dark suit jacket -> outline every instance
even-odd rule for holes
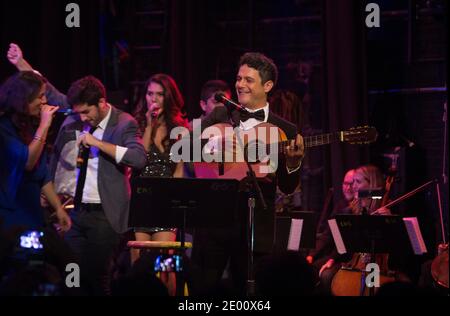
[[[141,169],[146,165],[146,155],[138,129],[138,124],[132,116],[113,107],[111,116],[103,135],[103,141],[113,144],[128,148],[120,164],[117,164],[115,160],[101,151],[99,156],[98,177],[98,189],[102,205],[106,215],[113,229],[119,233],[125,232],[128,228],[129,210],[129,204],[131,192],[129,180],[129,167]],[[62,149],[66,143],[76,138],[76,130],[81,131],[84,124],[80,121],[79,116],[74,115],[67,118],[62,125],[55,143],[53,156],[51,163],[51,172],[54,175],[60,156]]]
[[[293,192],[299,183],[300,177],[300,169],[292,173],[288,174],[284,157],[280,154],[278,168],[276,172],[277,183],[281,191],[287,194],[289,194]],[[229,123],[234,126],[239,126],[239,112],[236,110],[229,111],[226,107],[220,106],[222,107],[216,107],[202,122],[202,130],[215,124],[222,123]],[[280,128],[286,135],[290,139],[295,139],[297,133],[297,129],[295,125],[269,111],[268,122]]]

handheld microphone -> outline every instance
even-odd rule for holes
[[[61,108],[56,111],[58,112],[56,113],[61,114],[65,116],[74,115],[78,113],[75,113],[72,109],[68,108]]]
[[[80,142],[78,154],[76,161],[76,166],[79,170],[80,169],[84,162],[85,158],[85,151],[90,149],[88,148],[87,148],[81,143]]]
[[[150,110],[150,115],[151,119],[156,119],[158,117],[159,113],[158,113],[161,108],[155,103],[152,103],[149,110]]]
[[[221,102],[222,103],[226,106],[229,107],[242,111],[246,110],[242,105],[238,104],[231,100],[225,97],[225,94],[221,92],[217,92],[214,97],[217,102]]]
[[[85,160],[89,159],[90,147],[88,147],[84,146],[82,142],[80,142],[79,147],[78,155],[76,161],[76,166],[79,170],[85,162]],[[91,127],[88,131],[86,127],[85,127],[83,131],[91,134],[95,131],[97,127]]]

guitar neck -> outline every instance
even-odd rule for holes
[[[340,141],[340,132],[336,132],[338,133],[330,133],[324,134],[305,137],[303,137],[305,148],[307,148],[319,146],[329,144],[336,141]]]
[[[338,133],[330,133],[318,135],[303,137],[304,144],[305,148],[315,147],[332,143],[332,142],[341,141],[341,137],[340,136],[341,132],[336,132]],[[291,140],[286,140],[288,141],[283,141],[279,143],[280,146],[284,146],[289,145],[287,144],[291,142]]]

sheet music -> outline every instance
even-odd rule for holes
[[[427,249],[422,235],[421,232],[418,221],[416,217],[406,217],[408,218],[403,218],[413,250],[416,255],[421,255],[427,252]]]
[[[329,222],[328,223],[333,236],[333,238],[335,242],[336,248],[339,254],[343,254],[347,253],[347,251],[345,245],[343,241],[342,236],[339,229],[337,224],[336,219],[331,219],[327,221]]]
[[[291,219],[291,223],[289,237],[287,248],[287,250],[298,251],[300,246],[301,237],[303,225],[303,219],[293,219],[295,218]]]

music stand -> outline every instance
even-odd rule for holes
[[[340,254],[351,253],[370,253],[370,263],[375,263],[375,254],[380,253],[397,254],[413,250],[414,246],[410,240],[409,234],[402,217],[391,215],[387,216],[353,215],[336,215],[335,219],[332,219],[328,221],[338,253]],[[374,288],[370,287],[370,295],[374,295]]]
[[[236,224],[237,218],[237,208],[239,183],[237,180],[221,179],[164,178],[147,178],[139,177],[131,181],[132,192],[130,206],[129,227],[175,227],[180,229],[180,240],[183,247],[184,239],[185,228],[222,227],[230,227]]]
[[[277,215],[276,220],[276,234],[275,249],[278,251],[290,250],[297,251],[304,249],[314,249],[316,240],[316,212],[294,211],[287,214],[289,215]],[[298,221],[302,219],[302,222]]]
[[[239,183],[237,180],[219,179],[166,178],[136,178],[131,181],[132,192],[130,206],[129,227],[155,227],[180,228],[180,246],[176,248],[184,252],[185,248],[185,228],[222,227],[231,227],[237,223],[237,208]],[[183,275],[177,279],[177,283],[183,285]],[[178,294],[182,295],[183,288],[177,285]]]
[[[402,217],[394,215],[386,216],[354,215],[336,215],[335,218],[328,221],[339,254],[349,253],[362,252],[369,253],[401,253],[408,249],[412,249],[404,222]]]

